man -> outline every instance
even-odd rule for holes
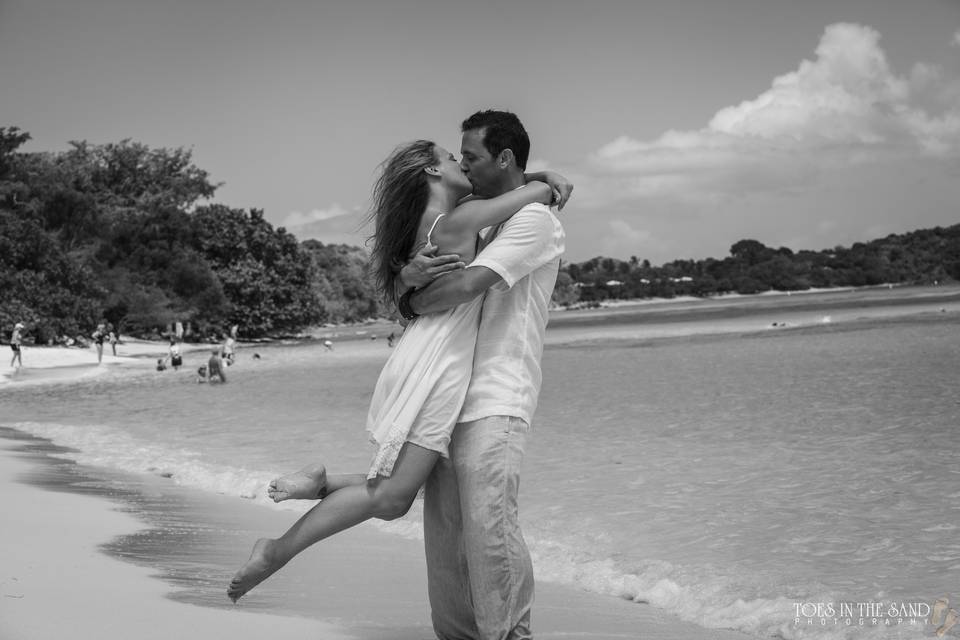
[[[211,354],[208,360],[203,376],[205,382],[227,382],[224,371],[225,367],[221,349],[220,347],[215,346],[211,348]]]
[[[439,461],[425,486],[424,523],[429,595],[435,632],[440,639],[516,640],[531,637],[530,616],[534,587],[531,561],[518,522],[519,470],[541,383],[540,363],[550,300],[564,247],[564,231],[546,205],[528,205],[485,237],[485,245],[469,268],[447,273],[424,288],[407,292],[401,299],[400,311],[407,319],[447,309],[485,293],[472,376],[459,421],[452,434],[449,459]],[[529,136],[515,114],[501,111],[483,111],[470,116],[462,125],[461,166],[478,197],[492,197],[522,186],[529,149]],[[424,261],[404,267],[401,277],[407,286],[423,284]]]

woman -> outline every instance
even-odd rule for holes
[[[308,467],[296,475],[273,481],[267,493],[276,501],[287,499],[322,499],[279,539],[259,539],[248,562],[238,572],[228,587],[228,595],[234,602],[311,544],[370,518],[394,519],[405,515],[440,455],[444,456],[469,383],[483,296],[447,311],[418,318],[409,325],[383,368],[375,389],[366,426],[378,447],[368,474],[327,478],[323,466]],[[459,254],[465,264],[476,256],[479,230],[505,221],[525,205],[537,202],[548,204],[553,200],[553,188],[537,180],[495,198],[458,203],[471,192],[471,185],[452,154],[431,142],[420,140],[400,147],[386,161],[374,190],[373,218],[376,224],[372,254],[379,290],[396,301],[400,289],[394,266],[411,258],[425,244],[436,245],[440,253]],[[534,177],[554,180],[552,175],[538,174]]]
[[[177,372],[182,364],[182,358],[180,346],[175,338],[171,337],[169,340],[169,351],[167,359],[170,361],[170,366]]]
[[[106,338],[106,325],[102,323],[97,326],[95,331],[91,336],[95,343],[98,357],[98,364],[102,363],[103,345]]]

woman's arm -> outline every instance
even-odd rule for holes
[[[558,173],[551,171],[541,171],[539,172],[525,173],[524,176],[526,181],[538,181],[545,182],[551,187],[553,194],[553,200],[552,204],[556,205],[558,210],[562,210],[566,203],[569,199],[573,189],[574,184]]]
[[[465,265],[456,254],[450,254],[438,256],[434,255],[436,249],[435,245],[425,245],[412,260],[405,264],[398,264],[394,266],[399,275],[395,292],[397,299],[409,288],[422,288],[444,273],[462,269]],[[525,174],[525,179],[528,183],[535,182],[545,182],[551,190],[553,203],[561,210],[570,197],[574,185],[563,176],[553,171],[541,171]],[[504,216],[491,224],[497,224],[507,219],[523,206],[538,200],[523,200],[511,211],[508,207],[502,211]],[[497,198],[489,200],[473,199],[461,204],[456,211],[471,203],[496,203]],[[477,230],[485,228],[481,225]],[[546,200],[539,200],[547,204]]]
[[[504,222],[526,205],[538,202],[549,204],[554,196],[549,184],[537,181],[532,181],[523,186],[492,198],[471,200],[457,206],[444,222],[445,231],[459,234],[464,233],[474,234],[485,228]]]

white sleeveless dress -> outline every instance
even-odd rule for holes
[[[367,429],[371,441],[378,446],[367,477],[390,476],[403,443],[409,442],[440,453],[447,458],[450,436],[459,416],[470,380],[482,305],[484,296],[478,297],[444,312],[418,317],[408,325],[380,374],[373,395],[367,419]],[[436,219],[427,235],[428,241],[441,215]]]

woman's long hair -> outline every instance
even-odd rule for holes
[[[396,302],[395,283],[401,265],[406,262],[413,248],[422,216],[426,208],[430,196],[427,173],[423,170],[436,165],[435,144],[425,139],[398,146],[382,164],[382,171],[374,186],[372,211],[369,217],[375,224],[375,230],[372,236],[372,268],[377,286],[385,300]]]

